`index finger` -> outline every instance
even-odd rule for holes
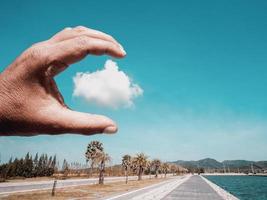
[[[112,42],[94,38],[90,38],[82,36],[78,37],[50,45],[47,50],[47,54],[48,56],[46,66],[50,66],[58,63],[62,64],[63,63],[66,67],[69,65],[79,61],[85,57],[89,54],[97,55],[101,55],[106,54],[117,58],[121,58],[125,56],[127,54],[126,53],[122,47],[117,45]]]
[[[74,28],[66,28],[61,31],[53,36],[50,40],[50,41],[55,42],[60,42],[66,40],[71,39],[75,37],[86,35],[86,36],[96,38],[105,40],[113,42],[118,45],[119,45],[119,42],[118,42],[111,36],[103,32],[92,29],[82,26],[78,26]]]

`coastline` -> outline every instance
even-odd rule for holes
[[[210,181],[201,175],[200,176],[211,188],[212,186],[212,189],[216,191],[218,195],[222,197],[223,199],[228,200],[239,200],[239,199],[225,190],[216,184]]]
[[[200,175],[207,176],[248,176],[248,174],[242,173],[204,173]]]

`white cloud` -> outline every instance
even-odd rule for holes
[[[124,107],[131,107],[133,104],[133,99],[143,94],[142,88],[138,85],[133,83],[131,79],[122,71],[119,70],[117,63],[111,60],[107,60],[102,70],[90,73],[90,72],[83,73],[81,72],[77,73],[75,77],[73,78],[74,82],[74,90],[73,95],[75,96],[84,98],[87,102],[96,104],[103,107],[109,107],[113,108]]]

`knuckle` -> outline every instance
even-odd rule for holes
[[[111,35],[110,35],[106,33],[99,31],[95,30],[97,31],[95,31],[96,35],[102,36],[108,38],[110,40],[116,41],[115,40]]]
[[[83,35],[82,35],[78,37],[77,40],[78,45],[83,46],[87,45],[88,44],[88,40],[89,40],[87,36]]]
[[[41,54],[41,52],[38,46],[39,45],[34,45],[27,51],[29,52],[27,52],[29,57],[33,59],[35,59],[40,58]]]
[[[27,50],[27,58],[31,60],[37,60],[44,61],[46,58],[46,54],[44,48],[41,47],[37,44],[34,45]]]
[[[74,28],[76,31],[82,31],[87,30],[87,28],[83,26],[78,26]]]
[[[100,32],[102,34],[107,38],[114,41],[116,40],[110,35],[109,34]]]

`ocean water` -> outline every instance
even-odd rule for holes
[[[267,200],[267,177],[253,176],[204,176],[208,179],[219,186],[227,191],[237,197],[241,200]]]

